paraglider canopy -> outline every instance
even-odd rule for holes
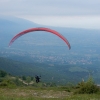
[[[71,49],[71,48],[70,44],[66,38],[56,31],[48,28],[37,27],[39,28],[33,28],[25,30],[19,33],[12,38],[9,44],[10,47],[11,45],[16,39],[25,34],[30,32],[39,31],[44,31],[49,32],[56,35],[60,38],[67,44],[69,49]]]

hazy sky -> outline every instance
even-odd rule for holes
[[[19,17],[26,19],[27,19],[36,23],[47,25],[58,26],[66,27],[83,28],[100,29],[100,0],[0,0],[0,15],[7,15]]]

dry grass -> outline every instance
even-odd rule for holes
[[[45,90],[39,89],[41,90],[37,89],[31,88],[33,89],[27,88],[29,89],[23,88],[10,89],[8,88],[0,88],[0,96],[9,97],[15,98],[20,97],[18,98],[23,97],[23,98],[27,97],[25,98],[29,97],[42,98],[66,98],[70,96],[72,94],[67,92],[65,91],[61,91],[49,90]]]
[[[14,89],[8,88],[0,88],[0,100],[100,100],[100,93],[98,94],[75,94],[75,95],[71,92],[69,92],[62,90],[55,88],[57,89],[53,88],[40,88],[36,87],[38,88],[28,87],[18,87],[16,88],[12,88]]]

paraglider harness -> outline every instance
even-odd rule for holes
[[[40,82],[41,75],[40,77],[36,75],[35,77],[36,81],[36,83]]]

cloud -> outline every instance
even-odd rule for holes
[[[39,24],[53,26],[65,27],[74,28],[72,27],[77,28],[94,29],[100,29],[100,16],[86,16],[80,15],[82,16],[22,16],[20,17],[34,22]]]
[[[68,27],[75,27],[92,28],[98,28],[100,29],[100,10],[100,0],[0,0],[0,15],[6,15],[15,16],[27,19],[33,21],[34,21],[41,24],[54,25],[60,25]]]
[[[96,15],[100,14],[100,10],[99,12],[100,6],[99,7],[100,3],[100,0],[0,0],[0,14],[5,13],[15,15],[28,15],[26,14],[33,15],[89,15],[98,14]]]

